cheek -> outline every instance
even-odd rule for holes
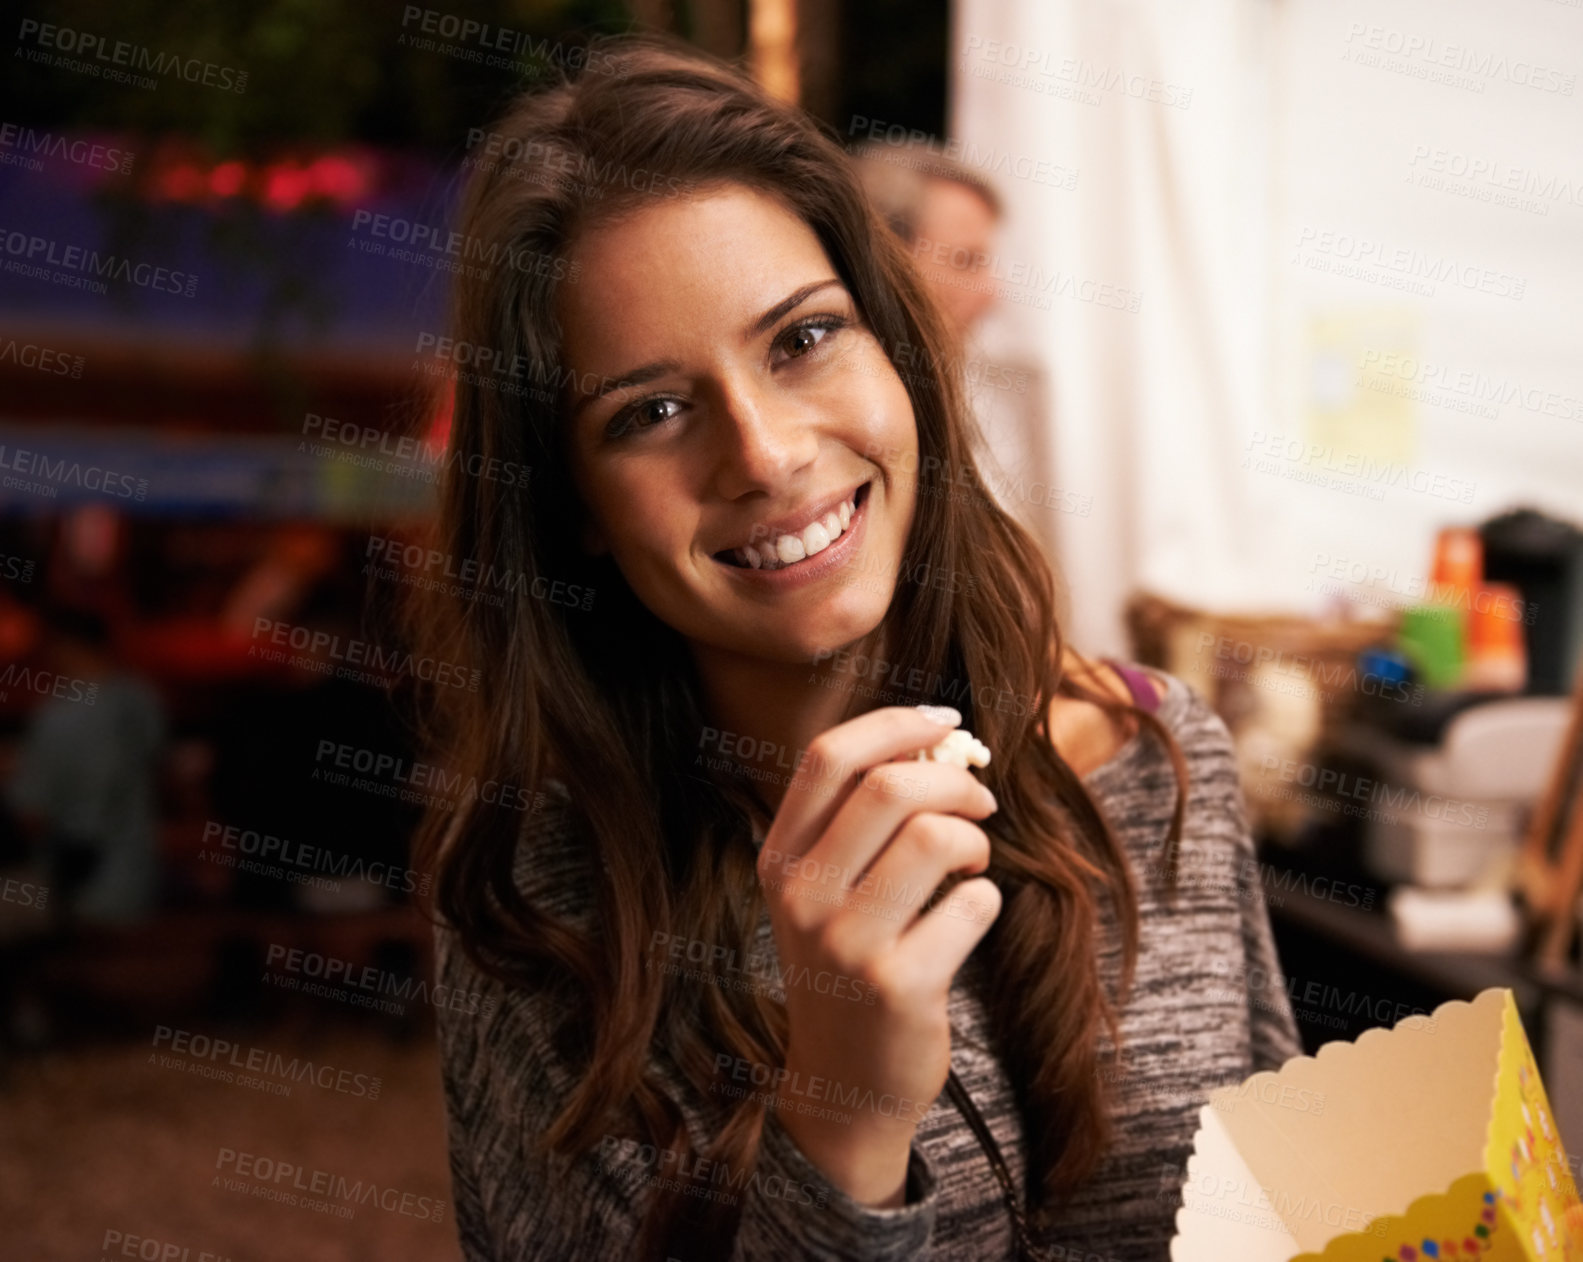
[[[919,450],[915,416],[912,409],[910,397],[900,380],[890,382],[876,411],[876,423],[884,428],[881,441],[885,450],[898,453],[903,468],[916,469],[916,458]]]
[[[612,536],[634,551],[665,550],[669,535],[677,528],[674,501],[658,493],[650,482],[641,478],[628,478],[612,482],[602,506],[602,514],[608,523]]]
[[[842,402],[851,427],[848,441],[866,458],[881,464],[914,455],[917,449],[916,425],[910,397],[904,384],[885,359],[878,357],[848,383]]]
[[[695,523],[689,515],[688,500],[676,483],[659,470],[645,467],[643,461],[633,461],[628,467],[601,477],[595,491],[595,510],[615,553],[639,564],[644,556],[671,559],[678,551],[685,550],[693,536]]]

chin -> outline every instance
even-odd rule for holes
[[[882,602],[877,596],[864,593],[861,605],[842,611],[842,616],[818,620],[800,629],[803,633],[797,637],[801,661],[809,663],[827,658],[833,653],[862,641],[880,626],[889,608],[890,598],[888,592]]]
[[[724,637],[730,642],[722,645],[739,654],[784,664],[812,666],[837,651],[862,640],[880,625],[889,607],[889,592],[882,601],[878,593],[858,592],[853,600],[843,602],[838,594],[823,608],[798,621],[798,625],[791,626],[781,619],[772,626],[739,628],[738,634]]]

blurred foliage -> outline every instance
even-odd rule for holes
[[[422,36],[419,20],[402,21],[412,10],[483,22],[531,37],[533,48],[576,49],[593,34],[630,30],[631,20],[622,0],[470,0],[465,4],[410,5],[362,0],[260,0],[232,5],[205,0],[52,0],[18,6],[9,24],[16,49],[37,46],[16,36],[24,19],[34,20],[146,48],[153,54],[201,59],[248,73],[246,89],[239,93],[159,74],[153,91],[12,56],[8,57],[0,117],[33,125],[126,131],[151,139],[177,135],[196,141],[217,158],[269,156],[283,147],[324,148],[355,141],[449,153],[460,144],[467,128],[495,116],[514,93],[557,71],[553,60],[524,54],[513,67],[489,67],[442,52],[417,48],[401,37]],[[453,49],[472,45],[429,36]]]
[[[341,305],[317,272],[312,242],[336,213],[325,203],[306,203],[288,215],[268,211],[250,196],[212,200],[203,208],[176,206],[147,196],[157,157],[168,146],[212,164],[237,158],[253,165],[360,145],[423,153],[447,163],[461,158],[468,128],[488,125],[522,89],[555,77],[592,35],[636,29],[636,12],[722,54],[721,42],[747,30],[747,0],[418,0],[242,0],[22,0],[8,22],[13,48],[0,89],[0,120],[41,129],[117,133],[139,154],[133,176],[103,182],[96,193],[114,249],[156,256],[179,240],[199,237],[225,270],[221,287],[257,292],[253,346],[259,359],[270,362],[297,330],[327,331]],[[844,140],[854,111],[938,132],[943,124],[948,0],[830,0],[811,6],[808,55],[821,57],[825,91],[815,105]],[[20,34],[28,20],[99,38],[109,50],[120,40],[155,57],[194,59],[247,74],[241,93],[156,72],[153,90],[30,59],[25,53],[40,46],[37,34]],[[421,29],[440,20],[472,20],[530,41],[523,53],[490,49]],[[505,57],[511,64],[490,66],[453,54],[470,49]],[[716,18],[717,31],[697,29],[734,3],[736,24]],[[448,190],[436,187],[431,197],[443,204]]]
[[[578,49],[591,35],[635,29],[634,11],[654,8],[615,0],[438,0],[410,5],[393,0],[251,0],[237,5],[203,0],[22,0],[9,22],[14,47],[0,91],[0,121],[128,132],[150,139],[179,135],[205,147],[215,158],[266,157],[284,148],[321,149],[355,141],[452,154],[469,128],[496,116],[515,93],[556,73],[554,61],[525,55],[514,68],[488,67],[441,52],[416,48],[401,37],[421,35],[419,20],[403,21],[410,11],[484,22],[531,38],[534,48]],[[827,9],[836,28],[818,38],[837,65],[835,98],[820,111],[843,133],[853,112],[942,133],[950,21],[948,0],[839,0]],[[146,48],[152,53],[199,58],[248,73],[247,89],[239,94],[161,74],[152,91],[30,61],[15,50],[34,45],[17,37],[21,22],[30,19]],[[658,8],[679,33],[707,46],[700,6],[681,0]],[[746,30],[746,0],[737,29]]]
[[[950,49],[950,8],[948,0],[861,0],[861,17],[848,8],[841,36],[842,86],[838,116],[830,119],[847,142],[852,115],[885,120],[945,137],[948,122],[946,104]]]
[[[140,158],[132,178],[104,182],[93,195],[105,218],[108,245],[118,252],[156,257],[195,233],[225,273],[206,280],[237,292],[243,285],[259,296],[253,311],[253,353],[263,366],[273,362],[294,328],[314,337],[334,323],[341,302],[315,270],[313,242],[335,213],[327,204],[306,203],[294,213],[278,215],[247,196],[210,201],[203,210],[149,201],[144,186],[153,174],[151,157],[169,142],[212,163],[236,158],[255,164],[362,143],[455,159],[462,153],[467,129],[490,121],[521,90],[552,76],[594,34],[630,30],[632,22],[622,0],[471,0],[464,4],[408,4],[361,0],[262,0],[234,5],[202,0],[47,0],[22,5],[10,24],[14,47],[0,95],[0,119],[37,128],[112,132],[127,138]],[[29,59],[24,51],[41,47],[37,31],[21,34],[27,20],[100,38],[108,51],[120,40],[158,58],[196,59],[248,75],[241,93],[156,72],[153,90]],[[421,30],[424,17],[474,20],[528,40],[524,53],[497,52],[512,64],[489,66],[452,54],[481,46]],[[93,61],[58,47],[76,39],[55,34],[48,52]]]

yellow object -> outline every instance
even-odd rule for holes
[[[1409,465],[1418,453],[1418,399],[1424,392],[1425,361],[1412,352],[1420,333],[1418,312],[1402,304],[1386,303],[1328,311],[1311,319],[1307,342],[1310,384],[1304,428],[1306,440],[1320,452],[1305,463],[1369,484],[1369,471]]]
[[[1172,1262],[1437,1262],[1478,1258],[1493,1262],[1583,1262],[1583,1235],[1578,1193],[1511,991],[1491,988],[1472,1001],[1443,1003],[1431,1016],[1410,1016],[1391,1029],[1368,1030],[1354,1042],[1337,1042],[1213,1094],[1203,1108],[1170,1251]]]

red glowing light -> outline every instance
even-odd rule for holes
[[[209,190],[217,196],[228,197],[237,195],[243,188],[247,170],[243,163],[237,160],[231,160],[219,164],[210,171],[207,182]]]
[[[183,201],[194,201],[203,196],[210,188],[204,173],[198,166],[192,163],[183,162],[167,166],[157,172],[153,180],[153,190],[156,197],[166,200]]]
[[[432,452],[444,452],[447,447],[454,417],[454,389],[448,386],[442,391],[426,440],[426,445]]]
[[[344,207],[361,204],[379,188],[382,167],[378,158],[366,151],[356,149],[320,154],[309,159],[282,157],[270,162],[252,162],[237,157],[211,164],[194,156],[188,151],[165,151],[150,166],[145,186],[147,195],[154,200],[192,203],[247,196],[273,213],[290,213],[310,202],[328,202]]]
[[[369,186],[368,174],[361,164],[341,155],[329,154],[316,159],[308,169],[308,177],[315,193],[339,202],[351,202],[364,196]]]
[[[278,164],[267,169],[265,174],[263,200],[270,209],[280,212],[285,212],[295,209],[312,191],[311,183],[307,172],[301,168],[285,164]]]

